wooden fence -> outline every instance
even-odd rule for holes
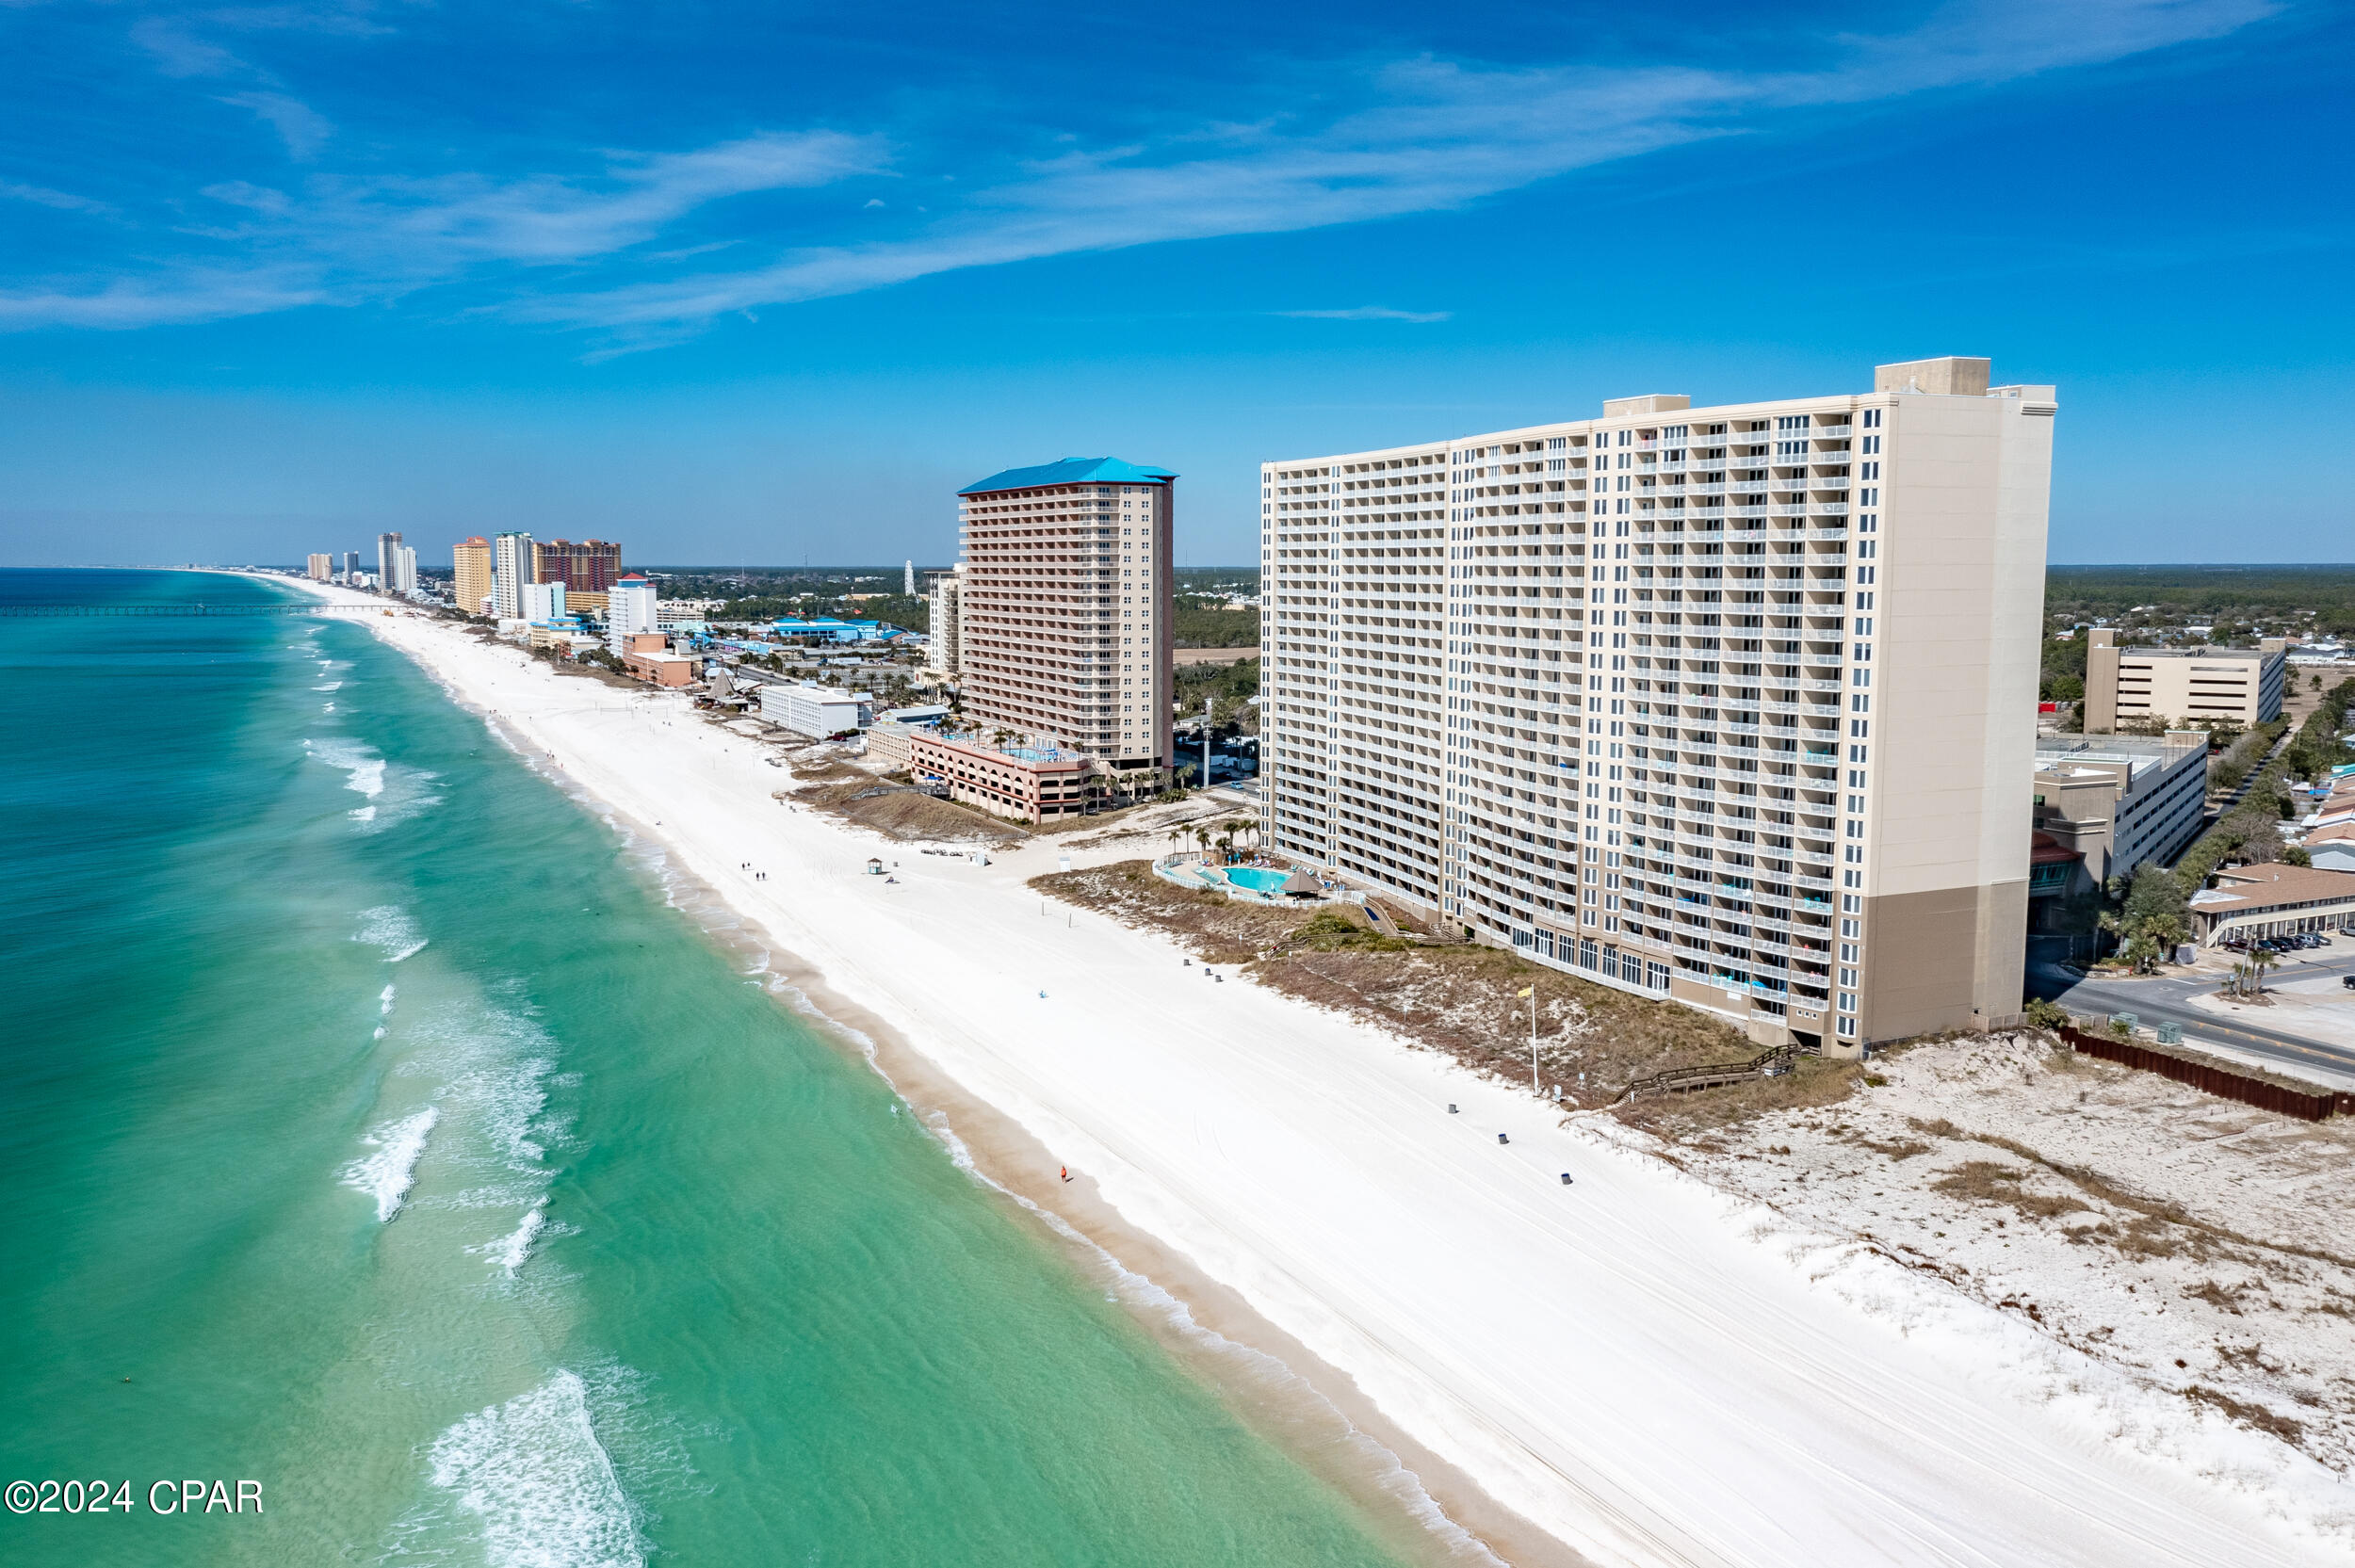
[[[2293,1118],[2317,1123],[2338,1115],[2355,1114],[2355,1093],[2324,1090],[2303,1091],[2139,1044],[2123,1042],[2067,1026],[2058,1031],[2066,1043],[2081,1053],[2185,1083],[2205,1092]]]

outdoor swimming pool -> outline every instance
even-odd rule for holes
[[[1285,869],[1256,867],[1231,866],[1224,869],[1221,874],[1232,884],[1257,892],[1271,894],[1278,891],[1291,872]]]

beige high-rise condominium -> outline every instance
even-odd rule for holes
[[[958,656],[964,712],[987,726],[1075,749],[1127,768],[1164,768],[1170,761],[1171,576],[1174,473],[1112,459],[1075,459],[999,473],[959,492],[963,551],[957,593]]]
[[[458,542],[453,548],[453,596],[456,607],[466,615],[485,614],[485,602],[494,594],[492,548],[488,541],[478,535]]]
[[[1608,400],[1602,417],[1263,465],[1263,825],[1267,842],[1558,968],[1727,1016],[1759,1039],[1851,1053],[1865,1043],[2016,1012],[2021,1004],[2040,616],[2055,393],[2049,386],[1990,387],[1987,360],[1938,359],[1878,367],[1871,392],[1695,409],[1680,395]]]
[[[307,558],[307,574],[310,580],[326,582],[334,573],[332,555],[312,552]]]

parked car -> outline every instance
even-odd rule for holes
[[[2355,974],[2343,976],[2343,987],[2351,990],[2355,990]]]

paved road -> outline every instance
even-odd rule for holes
[[[2285,1032],[2256,1021],[2262,1014],[2250,1010],[2228,1021],[2190,1005],[2192,996],[2214,993],[2219,986],[2217,977],[2175,978],[2158,977],[2138,979],[2080,978],[2074,972],[2031,957],[2029,990],[2081,1013],[2133,1012],[2145,1025],[2164,1021],[2182,1025],[2189,1041],[2208,1040],[2293,1067],[2302,1065],[2355,1075],[2355,1047]],[[2288,955],[2269,978],[2270,983],[2355,973],[2355,941],[2342,936],[2332,946]]]

